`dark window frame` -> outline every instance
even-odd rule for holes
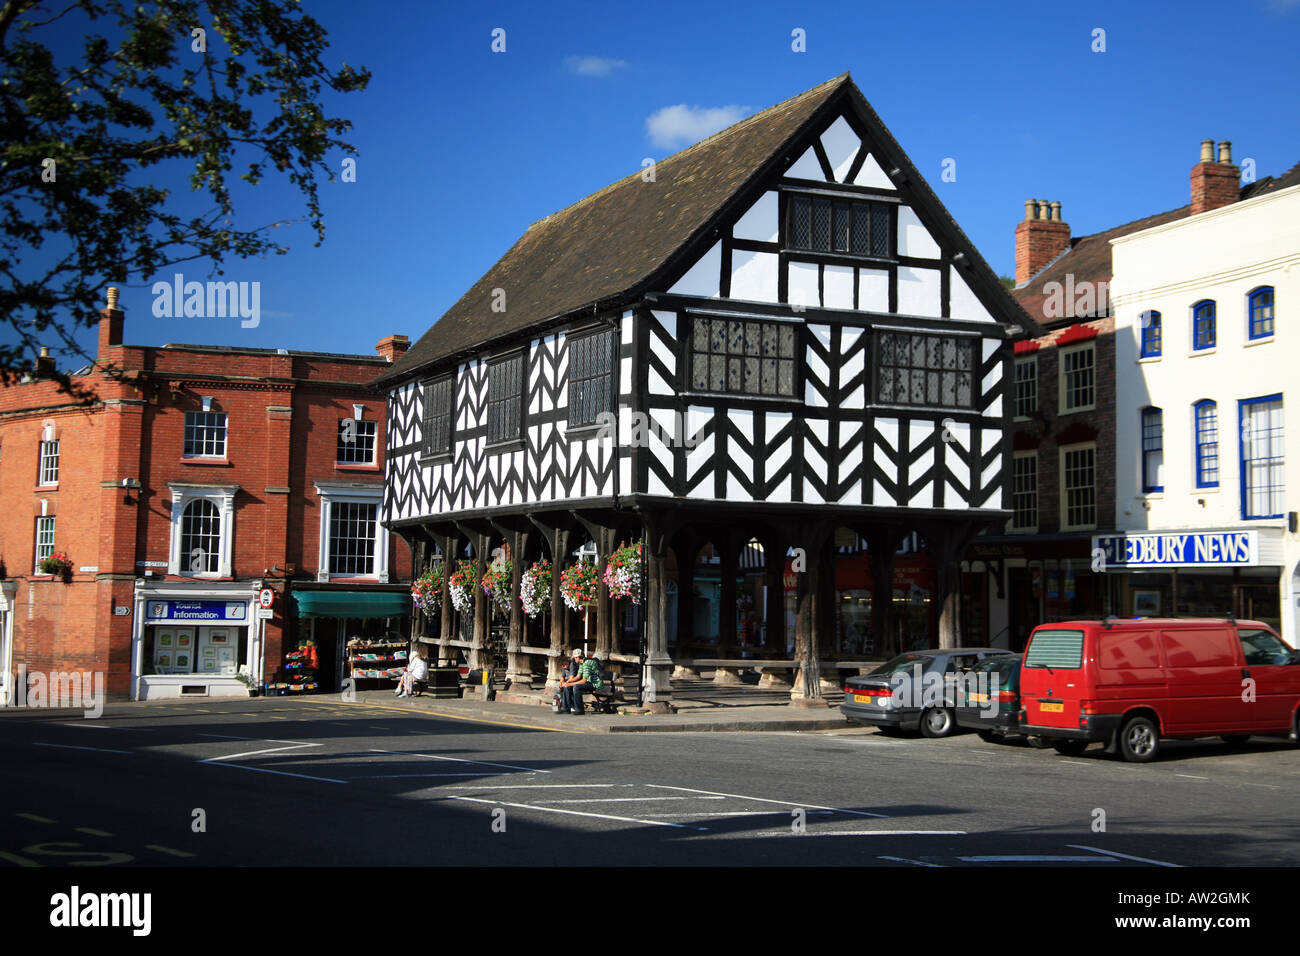
[[[1037,353],[1018,357],[1013,362],[1014,404],[1013,417],[1026,420],[1038,410],[1038,356]],[[1021,368],[1032,368],[1032,375],[1021,376]]]
[[[680,389],[684,394],[716,395],[748,400],[800,403],[802,398],[805,341],[803,324],[750,315],[719,315],[687,313],[682,343]],[[788,362],[789,389],[781,389],[782,371]],[[708,380],[702,384],[696,374],[701,372]],[[704,349],[698,348],[702,329]]]
[[[421,414],[422,432],[421,451],[424,458],[451,457],[455,430],[456,395],[457,377],[455,371],[426,380],[422,384],[422,403]],[[435,447],[435,420],[445,419],[445,438],[440,447]],[[432,401],[438,397],[434,389],[440,389],[446,385],[446,398],[445,407],[441,409],[431,409]]]
[[[792,252],[811,253],[867,259],[897,259],[897,242],[893,225],[893,204],[858,196],[831,196],[790,190],[785,199],[785,213],[782,218],[781,248]],[[824,223],[825,235],[821,236],[819,226]],[[806,225],[801,218],[801,211],[805,211]]]
[[[525,396],[527,389],[527,352],[521,348],[489,359],[487,365],[488,386],[485,413],[487,434],[486,442],[487,448],[497,448],[522,443],[524,434]],[[517,375],[509,370],[517,363]],[[501,390],[514,388],[518,391],[508,391],[503,395]]]
[[[874,332],[872,345],[875,374],[872,404],[917,408],[936,408],[975,411],[980,399],[977,386],[977,337],[934,331],[879,329]],[[946,400],[944,375],[952,374],[952,400]],[[953,367],[945,366],[946,344],[952,342]],[[919,380],[924,396],[915,396]],[[921,340],[921,356],[917,352],[917,340]],[[930,340],[937,340],[937,354]],[[963,402],[963,383],[966,397]],[[907,362],[902,360],[906,352]],[[962,365],[963,355],[967,363]]]
[[[566,347],[568,351],[567,376],[567,422],[569,430],[589,428],[599,425],[599,417],[602,412],[613,413],[617,399],[615,371],[618,363],[618,327],[603,326],[575,331],[566,337]],[[600,339],[608,336],[608,345],[602,356]],[[592,413],[574,416],[578,409]],[[597,364],[603,359],[606,364],[602,369]]]

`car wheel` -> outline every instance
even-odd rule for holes
[[[1058,754],[1069,756],[1076,756],[1080,755],[1087,749],[1089,742],[1084,740],[1072,739],[1057,739],[1051,744]]]
[[[1144,717],[1134,717],[1125,724],[1119,733],[1119,745],[1121,754],[1126,761],[1135,762],[1148,762],[1154,759],[1159,750],[1159,732],[1154,722]]]
[[[1237,746],[1245,744],[1249,739],[1250,735],[1246,734],[1233,734],[1231,735],[1222,735],[1221,740],[1228,745]]]
[[[980,739],[989,743],[999,742],[1002,738],[1002,736],[996,732],[988,730],[981,730],[977,732]]]
[[[950,736],[955,726],[952,711],[946,708],[929,708],[921,715],[920,730],[924,736],[930,738],[940,738]]]

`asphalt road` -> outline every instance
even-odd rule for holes
[[[54,711],[0,711],[0,867],[68,866],[391,865],[832,865],[920,867],[1068,866],[1077,868],[1299,865],[1300,825],[1294,812],[1300,752],[1284,741],[1256,738],[1240,748],[1209,741],[1167,744],[1162,759],[1151,765],[1124,764],[1094,748],[1077,759],[1015,745],[988,744],[969,734],[943,740],[886,737],[866,728],[820,733],[585,734],[540,730],[517,724],[451,719],[364,703],[274,699],[110,705],[97,721]]]

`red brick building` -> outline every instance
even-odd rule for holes
[[[341,679],[344,637],[408,631],[410,550],[381,525],[386,401],[369,383],[407,349],[405,336],[387,336],[372,356],[189,345],[135,346],[122,344],[124,318],[112,289],[102,314],[96,363],[72,375],[74,386],[92,397],[79,400],[38,372],[0,390],[0,644],[1,699],[14,697],[16,672],[104,672],[110,697],[228,696],[246,693],[238,674],[255,683],[272,680],[286,653],[309,636],[317,640],[322,688],[331,689]],[[264,586],[275,592],[269,620],[257,616],[257,595]],[[54,555],[67,555],[68,568],[39,566]]]

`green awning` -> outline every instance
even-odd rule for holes
[[[372,618],[401,618],[409,616],[411,608],[411,600],[409,592],[322,590],[318,591],[294,591],[293,595],[297,603],[299,617]]]

